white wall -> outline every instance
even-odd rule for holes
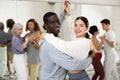
[[[120,6],[120,0],[67,0],[70,1],[72,3],[86,4],[93,4],[96,5],[94,4],[101,5],[109,5]],[[49,2],[47,1],[52,2],[64,2],[66,0],[35,0],[36,1],[44,1]],[[33,0],[29,0],[29,1],[33,1]]]
[[[15,19],[16,20],[17,19],[16,14],[16,2],[10,1],[6,1],[2,0],[1,2],[0,0],[0,21],[5,23],[6,21],[6,19],[11,18]]]
[[[82,15],[87,17],[90,23],[90,27],[92,25],[97,25],[100,30],[101,33],[103,33],[102,28],[100,22],[101,20],[105,18],[112,19],[112,15],[111,17],[112,13],[112,9],[110,8],[113,8],[109,6],[105,6],[93,5],[83,5],[82,8]]]
[[[116,48],[118,55],[116,56],[120,58],[120,7],[113,7],[112,10],[113,10],[112,19],[113,17],[112,22],[113,22],[112,26],[111,26],[114,31],[116,35],[116,44],[115,48]],[[117,59],[118,59],[118,58],[117,57]],[[119,61],[120,63],[120,60]]]
[[[44,14],[49,11],[53,11],[53,6],[52,6],[45,2],[37,2],[21,1],[16,1],[2,0],[4,1],[0,1],[0,21],[5,23],[6,26],[6,21],[8,18],[12,18],[16,21],[14,22],[19,22],[23,24],[24,26],[25,27],[27,20],[31,18],[35,18],[39,24],[42,30],[43,23],[43,19],[42,19]],[[22,35],[23,35],[26,33],[24,32]],[[7,31],[7,29],[4,30]]]

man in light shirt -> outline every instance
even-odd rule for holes
[[[105,80],[110,80],[110,76],[112,73],[114,80],[119,80],[119,77],[116,66],[116,60],[115,62],[116,56],[116,52],[114,47],[115,45],[115,36],[114,32],[110,29],[110,20],[108,19],[104,19],[100,22],[102,25],[103,30],[107,31],[106,32],[105,35],[100,38],[103,40],[104,46],[105,60],[104,64],[105,76]]]

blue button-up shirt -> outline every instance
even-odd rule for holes
[[[65,80],[66,72],[66,70],[81,70],[85,69],[91,64],[92,60],[91,58],[87,58],[83,60],[72,59],[71,57],[65,54],[58,50],[50,44],[45,40],[44,39],[39,42],[39,43],[41,46],[41,50],[40,54],[42,66],[41,65],[40,77],[41,79],[39,80]]]

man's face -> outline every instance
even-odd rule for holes
[[[102,26],[103,30],[107,30],[109,25],[109,24],[102,23]]]
[[[57,16],[58,15],[52,15],[54,16],[50,16],[48,19],[48,21],[45,25],[45,27],[48,33],[52,33],[56,36],[58,36],[58,34],[60,31],[60,25],[59,20]]]

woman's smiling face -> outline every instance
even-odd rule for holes
[[[88,28],[85,24],[81,19],[79,19],[75,21],[74,30],[75,34],[77,38],[81,37],[85,37],[86,31],[87,33]]]

